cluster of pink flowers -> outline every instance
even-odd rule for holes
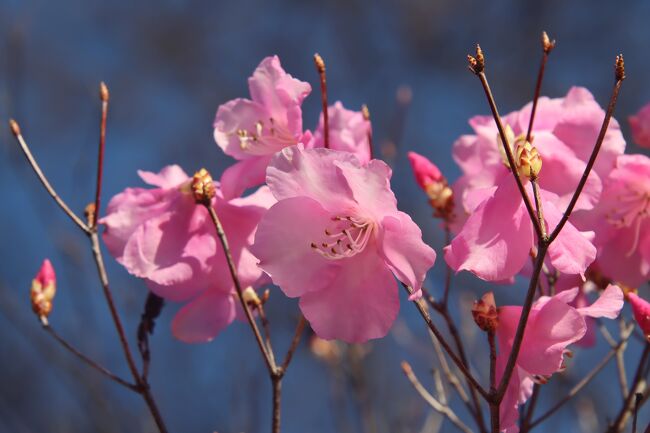
[[[386,335],[399,310],[397,283],[392,275],[418,293],[428,270],[434,264],[435,252],[422,241],[420,228],[407,215],[397,210],[396,199],[390,188],[391,169],[382,161],[370,159],[370,123],[361,112],[351,111],[338,102],[328,108],[330,143],[324,143],[323,116],[314,132],[303,129],[301,104],[312,88],[284,71],[277,57],[268,57],[262,61],[248,81],[251,99],[236,99],[219,106],[214,124],[214,137],[219,148],[237,160],[214,185],[217,194],[211,202],[222,220],[242,285],[256,289],[273,281],[288,297],[300,297],[300,308],[314,330],[324,338],[360,342]],[[132,274],[145,280],[149,290],[166,299],[188,303],[177,313],[172,326],[175,337],[188,342],[210,341],[238,315],[235,290],[222,249],[206,210],[194,203],[189,178],[178,166],[165,167],[159,174],[140,172],[142,179],[154,189],[129,188],[112,199],[101,223],[105,226],[104,239],[112,255]],[[251,188],[257,188],[253,193],[241,196]]]

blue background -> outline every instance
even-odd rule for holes
[[[602,104],[606,104],[613,79],[613,56],[623,51],[628,71],[616,116],[622,121],[650,99],[648,51],[650,3],[646,1],[608,2],[591,0],[528,2],[450,0],[409,2],[338,0],[321,3],[302,1],[74,1],[0,0],[0,362],[0,432],[124,432],[155,431],[141,398],[106,380],[79,363],[44,334],[29,309],[28,286],[42,259],[49,256],[57,269],[59,291],[51,321],[61,334],[125,378],[128,374],[96,277],[86,240],[46,196],[5,127],[8,117],[16,118],[42,168],[61,195],[79,214],[93,196],[99,105],[96,97],[99,80],[107,81],[111,92],[103,202],[126,187],[140,185],[136,169],[156,170],[176,162],[189,173],[203,166],[217,174],[231,162],[214,144],[211,124],[219,103],[248,94],[246,79],[264,56],[278,53],[286,70],[315,87],[304,105],[305,128],[315,128],[320,106],[317,78],[311,58],[318,51],[327,62],[330,101],[341,100],[349,108],[369,104],[377,147],[389,140],[400,144],[392,181],[401,209],[411,214],[423,229],[426,241],[440,252],[443,237],[411,175],[403,151],[413,149],[435,160],[452,181],[459,173],[450,156],[451,142],[468,131],[467,118],[489,111],[477,80],[466,70],[466,55],[478,40],[487,54],[488,74],[502,113],[519,108],[531,98],[539,57],[539,33],[546,29],[559,43],[551,58],[542,94],[561,97],[574,83],[588,87]],[[408,359],[428,386],[435,357],[425,329],[414,308],[405,303],[391,334],[362,348],[344,348],[345,359],[333,367],[312,356],[306,344],[301,345],[284,383],[283,432],[419,432],[431,413],[400,372],[399,361]],[[153,335],[152,387],[171,432],[267,432],[270,416],[270,385],[250,332],[244,324],[233,325],[211,344],[186,345],[172,339],[168,327],[178,305],[167,305]],[[598,379],[538,431],[594,431],[616,413],[621,405],[613,362]],[[490,287],[464,275],[456,279],[451,304],[470,348],[472,364],[484,374],[487,369],[485,345],[468,315],[472,299]],[[134,337],[146,289],[107,256],[112,287],[130,336]],[[607,352],[602,340],[594,350],[578,351],[566,371],[544,386],[540,408],[548,407]],[[275,290],[269,306],[276,352],[284,353],[296,320],[296,304]],[[521,285],[496,288],[499,304],[521,302]],[[444,263],[441,255],[426,284],[437,294],[442,283]],[[396,102],[399,86],[409,86],[413,96],[409,106]],[[627,351],[631,376],[641,345],[634,341]],[[650,414],[643,410],[639,422],[647,424]],[[464,419],[463,407],[452,403]]]

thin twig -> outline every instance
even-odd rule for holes
[[[484,398],[488,399],[488,392],[482,387],[465,366],[461,359],[456,354],[444,338],[433,322],[429,314],[423,306],[421,302],[417,300],[412,302],[415,306],[431,331],[436,337],[451,359],[468,381]],[[410,296],[413,292],[412,288],[407,285],[403,284],[402,285]]]
[[[285,358],[281,366],[281,370],[283,374],[285,373],[299,344],[306,322],[305,317],[301,314],[297,325],[289,348],[285,356]]]
[[[69,207],[64,201],[56,192],[42,171],[40,167],[34,158],[26,142],[23,137],[18,123],[13,119],[9,121],[11,131],[21,147],[24,155],[43,186],[44,186],[48,193],[55,201],[67,216],[86,234],[90,234],[90,229]]]
[[[538,224],[541,230],[542,239],[546,239],[547,237],[545,220],[544,219],[543,208],[539,186],[536,178],[531,179],[531,183],[533,191],[536,213]]]
[[[495,396],[496,392],[496,349],[495,334],[494,330],[490,330],[487,332],[490,356],[489,369],[490,394]],[[499,433],[500,429],[500,402],[492,401],[489,403],[490,409],[491,433]]]
[[[549,243],[553,241],[559,234],[562,229],[567,222],[576,204],[594,165],[604,139],[616,105],[621,86],[625,76],[623,56],[619,55],[616,59],[615,76],[615,82],[605,116],[598,136],[587,165],[576,189],[561,219],[549,237]]]
[[[328,104],[327,93],[326,70],[325,63],[321,56],[317,52],[314,56],[314,60],[320,80],[321,92],[321,97],[323,117],[323,129],[324,147],[329,149],[329,123]]]
[[[530,426],[536,405],[540,394],[541,387],[538,383],[534,383],[533,389],[531,397],[527,405],[523,421],[521,426],[520,433],[526,433],[530,430]]]
[[[532,105],[526,137],[526,142],[531,142],[533,126],[534,122],[539,98],[547,61],[550,53],[555,46],[555,41],[550,41],[546,32],[543,32],[541,40],[542,44],[542,51],[543,53],[542,58],[538,72]]]
[[[57,333],[55,331],[50,325],[44,325],[43,329],[65,348],[88,365],[110,379],[131,390],[139,393],[139,389],[137,385],[130,383],[116,375],[87,356],[73,346]]]
[[[369,156],[371,160],[374,158],[373,139],[372,127],[370,120],[370,113],[367,105],[363,104],[361,110],[364,120],[368,121],[367,139],[369,151]]]
[[[448,298],[451,285],[452,274],[452,270],[450,266],[446,264],[445,269],[445,283],[442,301],[442,305],[446,310],[448,303]],[[445,240],[445,247],[451,243],[451,230],[448,222],[445,222],[444,226]]]
[[[634,397],[639,390],[639,387],[643,380],[643,371],[645,367],[645,364],[650,354],[650,343],[646,343],[641,357],[627,397],[624,402],[622,407],[614,421],[607,431],[610,433],[617,433],[623,430],[627,421]]]
[[[276,363],[272,346],[270,328],[270,324],[263,305],[261,304],[256,306],[262,325],[262,330],[263,328],[267,352],[272,359],[274,365]]]
[[[102,106],[100,125],[100,133],[97,166],[97,178],[93,217],[90,223],[92,227],[96,227],[98,221],[101,201],[101,195],[103,176],[103,167],[106,136],[106,129],[109,95],[108,89],[104,82],[100,82],[100,98]]]
[[[432,396],[419,380],[408,363],[404,361],[402,364],[402,370],[420,396],[436,411],[444,416],[464,433],[472,433],[472,430],[460,420],[456,414],[447,406],[442,404],[433,396]]]

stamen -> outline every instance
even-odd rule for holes
[[[327,259],[335,260],[344,258],[351,257],[364,250],[369,241],[372,237],[375,225],[372,221],[356,217],[346,216],[334,216],[330,219],[337,224],[334,228],[329,228],[324,230],[325,236],[332,240],[328,242],[310,243],[313,249]]]

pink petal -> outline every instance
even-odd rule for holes
[[[399,308],[399,300],[396,282],[382,260],[367,248],[364,252],[347,259],[335,279],[326,288],[304,294],[300,300],[300,308],[317,335],[325,339],[338,339],[351,343],[358,343],[385,336],[396,318]]]
[[[594,261],[597,252],[594,246],[583,233],[579,231],[569,222],[564,225],[562,230],[554,241],[549,247],[548,254],[552,264],[560,273],[582,275],[584,278],[584,273],[589,265]],[[544,215],[549,232],[555,228],[561,219],[562,215],[549,200],[543,203]]]
[[[355,156],[349,153],[329,150],[324,148],[310,149],[304,149],[299,145],[286,148],[277,154],[272,160],[267,170],[267,183],[277,200],[300,196],[309,197],[319,202],[324,208],[334,212],[347,208],[354,209],[356,205],[350,188],[344,176],[337,170],[333,170],[332,166],[343,161],[349,162],[352,166],[360,164]]]
[[[365,119],[361,112],[346,109],[339,100],[333,105],[328,107],[329,125],[329,149],[338,150],[348,152],[355,154],[361,163],[365,164],[370,161],[370,150],[368,138],[368,134],[371,130],[370,121]],[[312,147],[324,147],[324,138],[323,133],[324,125],[323,115],[321,114],[318,127],[314,133]]]
[[[304,99],[311,91],[310,84],[294,78],[284,71],[277,56],[264,58],[248,81],[250,93],[253,100],[265,107],[276,123],[286,126],[289,132],[296,136],[302,135],[302,112],[300,107]]]
[[[646,148],[650,148],[650,104],[647,104],[639,110],[636,115],[630,116],[628,120],[630,125],[634,142],[641,147]]]
[[[379,240],[380,246],[380,253],[384,258],[389,268],[401,282],[413,288],[415,297],[421,294],[421,287],[427,272],[433,266],[436,256],[435,251],[422,241],[422,232],[407,214],[399,212],[393,216],[388,216],[383,219],[381,225],[383,229]]]
[[[138,174],[144,182],[150,185],[166,189],[174,188],[189,180],[189,178],[179,165],[171,165],[165,167],[158,173],[151,172],[142,170],[138,170]]]
[[[274,141],[254,142],[249,149],[243,150],[238,131],[241,130],[252,132],[257,131],[257,123],[261,121],[268,121],[269,115],[265,107],[257,103],[247,99],[237,98],[219,106],[214,123],[214,137],[218,145],[226,154],[231,156],[238,160],[246,159],[257,156],[266,155],[271,155],[284,146]]]
[[[533,243],[533,227],[513,179],[504,178],[492,197],[485,200],[469,217],[460,232],[445,249],[445,259],[448,265],[457,272],[468,269],[482,279],[489,281],[503,280],[515,276],[523,267],[525,262],[530,259],[529,253]]]
[[[266,169],[271,160],[271,156],[263,156],[261,157],[244,159],[230,166],[222,172],[221,181],[221,188],[224,198],[229,199],[241,196],[246,189],[265,183]]]
[[[182,307],[172,321],[172,331],[174,336],[180,340],[187,343],[202,343],[210,341],[218,335],[220,331],[229,325],[234,320],[235,316],[234,300],[231,294],[222,292],[209,290],[204,294]]]
[[[312,242],[319,243],[323,238],[325,229],[332,223],[331,216],[317,201],[307,197],[296,197],[283,200],[272,206],[260,221],[255,237],[255,242],[251,249],[254,255],[260,260],[259,265],[283,291],[288,297],[296,297],[310,291],[316,291],[327,287],[337,275],[341,261],[327,260],[310,246]]]
[[[587,307],[578,308],[577,311],[584,316],[587,316],[595,318],[602,317],[613,319],[618,316],[624,304],[624,296],[622,290],[616,285],[609,284],[605,290],[596,301]]]

